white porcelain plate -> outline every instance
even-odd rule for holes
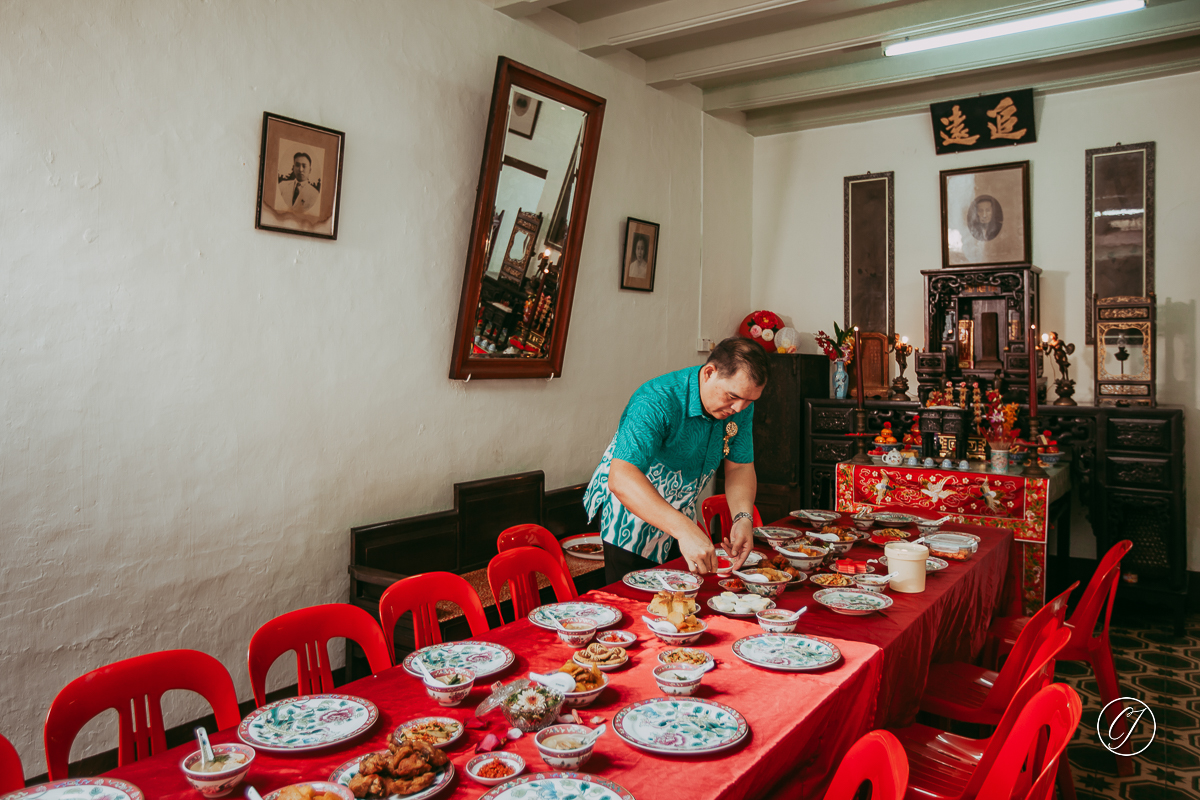
[[[730,617],[741,618],[754,618],[759,610],[766,610],[776,608],[776,603],[772,600],[767,599],[765,604],[754,610],[743,611],[733,610],[724,610],[713,603],[717,596],[707,598],[706,604],[710,610]],[[746,594],[739,596],[743,598],[747,597],[754,598],[753,603],[765,599],[753,594]]]
[[[376,706],[368,700],[348,695],[323,694],[308,695],[276,701],[251,712],[238,726],[238,736],[245,743],[257,749],[269,752],[300,752],[318,749],[349,740],[370,729],[380,717]]]
[[[2,796],[0,800],[143,800],[144,795],[136,786],[122,780],[107,778],[79,778],[56,781],[24,788]]]
[[[583,773],[557,772],[553,773],[538,773],[516,778],[498,786],[481,796],[478,800],[634,800],[633,795],[619,785],[607,780]]]
[[[738,744],[749,732],[748,723],[740,713],[730,707],[710,701],[687,698],[670,699],[664,697],[635,702],[622,708],[612,719],[613,729],[619,737],[634,748],[663,755],[686,755],[709,754],[725,750]]]
[[[451,783],[456,771],[453,762],[447,764],[446,768],[436,775],[433,783],[425,789],[415,793],[407,795],[393,794],[388,796],[385,800],[424,800],[438,794]],[[351,780],[358,776],[360,763],[363,757],[370,754],[364,753],[336,768],[329,778],[330,782],[348,788]],[[387,753],[387,750],[377,752]]]
[[[831,523],[841,519],[841,513],[826,510],[804,509],[789,512],[789,515],[796,518],[805,519],[821,523]]]
[[[582,559],[600,561],[604,560],[602,537],[598,534],[579,534],[562,539],[560,545],[565,552]]]
[[[892,598],[884,594],[856,588],[831,588],[818,591],[812,596],[815,601],[838,613],[854,616],[861,616],[888,609],[893,603]]]
[[[692,573],[678,570],[664,569],[638,570],[624,575],[623,581],[626,585],[638,590],[652,592],[664,591],[664,586],[657,578],[662,577],[674,590],[689,593],[693,593],[699,590],[703,583],[703,578]]]
[[[816,637],[793,633],[775,634],[764,633],[745,637],[734,642],[733,651],[736,656],[753,665],[781,671],[808,671],[822,669],[838,662],[841,658],[840,650],[830,642]]]
[[[419,656],[424,666],[430,670],[442,668],[464,668],[472,670],[476,675],[477,679],[499,673],[515,662],[515,656],[512,651],[501,645],[482,641],[466,640],[428,646],[408,655],[402,662],[404,669],[411,675],[419,678],[420,674],[413,665],[414,658]]]
[[[599,628],[605,628],[618,624],[622,618],[622,611],[605,604],[577,601],[572,601],[538,606],[527,617],[534,625],[556,631],[555,620],[561,620],[570,617],[581,617],[594,620]]]
[[[803,536],[803,532],[792,528],[775,526],[754,527],[753,532],[754,537],[770,543],[785,540],[797,539]]]

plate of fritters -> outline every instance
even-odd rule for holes
[[[910,538],[911,534],[905,531],[895,528],[883,528],[872,532],[871,541],[876,544],[883,545],[895,541],[902,541]]]
[[[432,797],[450,784],[454,775],[454,766],[441,750],[423,741],[401,742],[394,735],[389,738],[389,748],[354,759],[338,767],[330,777],[330,781],[339,786],[348,788],[355,798],[367,798],[374,800],[405,798],[409,800],[421,800]]]
[[[851,587],[855,585],[854,581],[850,578],[844,575],[831,573],[816,574],[810,578],[812,582],[826,588],[843,587]]]
[[[345,785],[335,782],[312,781],[304,783],[291,785],[266,795],[264,800],[351,800],[355,797]]]
[[[606,672],[617,669],[629,660],[626,650],[621,647],[609,647],[593,642],[584,649],[576,652],[573,657],[574,662],[588,668],[593,665]]]
[[[415,741],[421,741],[436,747],[447,748],[464,735],[464,726],[458,721],[449,717],[428,716],[416,718],[405,722],[398,726],[392,736],[402,744],[410,744]]]
[[[824,534],[832,534],[838,536],[839,541],[844,542],[853,542],[859,539],[855,530],[851,527],[832,525],[826,525],[821,528],[820,532]]]

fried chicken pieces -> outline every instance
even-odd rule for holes
[[[360,761],[359,774],[349,782],[349,788],[356,798],[382,798],[393,794],[410,795],[428,788],[449,762],[448,757],[439,749],[423,741],[399,742],[391,735],[388,751],[369,754]]]

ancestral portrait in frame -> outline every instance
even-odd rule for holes
[[[1029,161],[941,171],[941,202],[943,267],[969,267],[1029,263],[1032,258],[1029,198]]]
[[[624,289],[652,292],[654,286],[659,228],[659,224],[628,217],[622,261],[621,286]]]
[[[256,228],[337,240],[340,204],[340,187],[344,150],[344,133],[264,112],[258,195],[255,222]]]

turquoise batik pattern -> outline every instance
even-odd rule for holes
[[[608,489],[608,475],[612,459],[618,458],[637,466],[670,505],[695,520],[695,501],[722,462],[725,427],[731,421],[737,424],[738,433],[729,439],[729,460],[736,463],[753,462],[752,406],[725,420],[715,420],[704,412],[699,393],[699,368],[692,367],[670,373],[645,383],[635,392],[622,415],[617,431],[606,449],[585,494],[584,503],[590,520],[599,512],[603,540],[660,564],[665,561],[672,542],[671,536],[631,514]]]

